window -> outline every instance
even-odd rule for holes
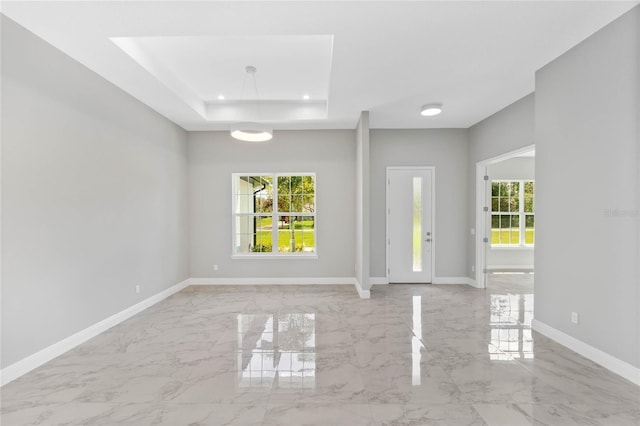
[[[316,221],[315,174],[233,174],[233,254],[254,256],[277,255],[313,256],[316,252],[316,240],[315,225]]]
[[[507,181],[503,180],[494,180],[491,184],[491,246],[503,246],[507,247],[520,246],[534,246],[535,237],[534,216],[534,181],[530,180]]]

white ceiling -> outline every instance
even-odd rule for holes
[[[331,66],[332,36],[306,35],[304,36],[256,36],[172,37],[136,37],[127,39],[137,42],[137,47],[160,62],[191,86],[194,91],[202,95],[205,100],[216,100],[219,94],[224,94],[227,99],[240,99],[253,94],[253,87],[246,79],[245,66],[250,65],[257,67],[256,77],[259,81],[260,99],[301,100],[305,93],[316,99],[327,99]],[[244,95],[241,90],[245,82],[248,87]]]
[[[257,2],[235,1],[184,2],[176,1],[142,2],[52,2],[2,2],[3,13],[187,130],[225,130],[242,111],[242,102],[254,102],[254,92],[246,78],[245,65],[255,65],[261,104],[266,105],[261,119],[271,121],[275,129],[353,129],[362,110],[370,110],[371,128],[467,128],[534,90],[534,72],[633,7],[640,1],[467,1],[423,1],[401,2],[337,1]],[[442,101],[444,112],[436,117],[419,116],[420,105]],[[226,101],[217,101],[218,94],[225,94]],[[302,101],[303,94],[311,95],[309,101]]]

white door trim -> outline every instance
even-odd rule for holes
[[[436,199],[435,195],[436,183],[435,166],[386,166],[385,189],[386,196],[385,215],[385,275],[387,283],[389,282],[389,211],[390,207],[389,198],[389,186],[390,170],[412,170],[431,171],[431,206],[432,210],[431,215],[431,236],[432,240],[431,249],[431,283],[436,276],[435,265],[437,234],[435,225],[436,221]]]
[[[491,237],[485,213],[482,208],[490,206],[487,190],[488,186],[484,180],[486,173],[486,169],[489,165],[512,158],[524,153],[528,153],[536,148],[534,144],[504,154],[480,161],[476,162],[476,197],[475,214],[476,227],[475,274],[476,284],[478,288],[486,288],[486,275],[485,271],[486,265],[486,243],[482,239]]]

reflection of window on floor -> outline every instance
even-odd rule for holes
[[[413,321],[412,329],[414,334],[412,338],[412,386],[420,386],[421,382],[421,355],[422,341],[421,343],[422,335],[422,303],[420,294],[413,297],[413,315],[412,319]]]
[[[287,389],[314,388],[315,384],[316,357],[315,348],[315,314],[271,314],[257,315],[239,314],[237,318],[238,368],[238,381],[239,387],[252,387],[256,388],[272,386]]]
[[[509,294],[505,295],[493,294],[491,298],[491,314],[490,318],[491,340],[488,349],[491,360],[529,359],[534,357],[533,350],[533,341],[531,327],[531,322],[533,318],[533,294]]]
[[[315,388],[315,372],[316,352],[283,352],[280,357],[280,361],[278,365],[277,378],[277,386],[284,389],[288,388],[292,389],[311,388]]]

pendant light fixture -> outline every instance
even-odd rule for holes
[[[265,142],[271,140],[273,136],[273,130],[267,126],[256,122],[244,122],[233,125],[231,131],[231,136],[238,140],[250,142]],[[252,80],[255,92],[256,113],[255,116],[258,120],[259,106],[259,98],[257,84],[255,75],[257,71],[256,67],[250,65],[245,67],[245,70]]]

